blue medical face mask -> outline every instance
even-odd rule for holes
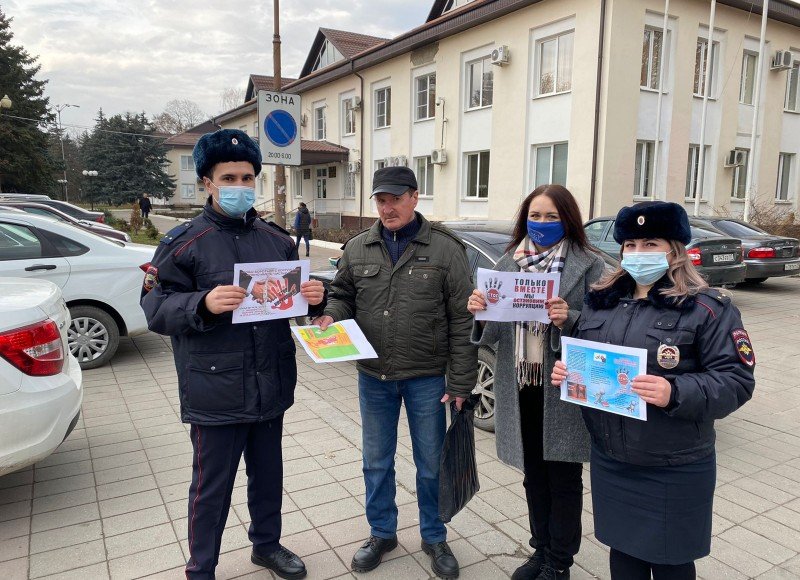
[[[666,252],[625,252],[622,257],[621,266],[624,270],[628,272],[639,285],[646,286],[652,285],[662,277],[668,271],[669,265]]]
[[[539,222],[528,220],[527,225],[528,236],[536,244],[542,247],[549,247],[555,245],[564,237],[565,233],[562,222]]]
[[[224,212],[231,217],[241,217],[253,206],[256,196],[254,188],[245,186],[216,186],[219,192],[218,203]]]

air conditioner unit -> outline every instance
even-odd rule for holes
[[[348,172],[352,174],[356,174],[360,172],[360,165],[361,165],[359,161],[352,161],[348,163]]]
[[[725,159],[725,167],[733,167],[740,166],[744,165],[746,152],[739,150],[730,150]]]
[[[510,56],[510,52],[507,45],[503,45],[494,49],[491,54],[491,63],[495,65],[501,66],[505,65],[509,63]]]
[[[356,110],[360,109],[362,104],[361,97],[357,96],[354,96],[349,98],[349,105],[351,109]]]
[[[788,50],[777,50],[773,58],[771,64],[771,70],[788,70],[792,68],[794,60],[794,56],[792,52]]]
[[[406,156],[400,156],[392,157],[393,161],[392,165],[394,166],[403,167],[407,167],[408,165],[408,161]]]
[[[431,152],[431,160],[432,164],[443,165],[447,163],[447,155],[445,149],[436,149]]]

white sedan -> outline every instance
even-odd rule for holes
[[[139,304],[143,278],[155,251],[155,247],[111,240],[73,226],[34,215],[0,210],[0,276],[9,276],[44,279],[55,283],[60,287],[71,314],[72,323],[69,329],[69,348],[84,370],[105,365],[117,350],[120,336],[133,336],[147,332],[147,323]]]
[[[0,278],[0,476],[26,467],[50,455],[70,433],[78,421],[83,394],[81,368],[69,353],[67,343],[67,332],[70,322],[69,312],[58,287],[48,281],[13,278]]]

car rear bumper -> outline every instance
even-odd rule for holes
[[[800,274],[800,258],[795,258],[779,259],[762,259],[746,260],[746,278],[763,278],[785,276]],[[795,269],[786,269],[786,265],[795,266]]]
[[[705,267],[699,267],[698,271],[707,281],[710,286],[718,286],[738,284],[744,281],[747,273],[747,267],[744,263],[721,266]]]
[[[81,369],[77,361],[71,358],[68,372],[50,377],[24,377],[20,390],[0,397],[0,476],[26,467],[50,455],[63,441],[80,412],[83,394]]]

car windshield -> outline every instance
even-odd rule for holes
[[[769,236],[770,234],[754,226],[734,220],[719,220],[714,222],[714,226],[728,234],[737,237]]]
[[[725,237],[722,233],[708,229],[696,226],[690,226],[692,239],[702,238]]]

